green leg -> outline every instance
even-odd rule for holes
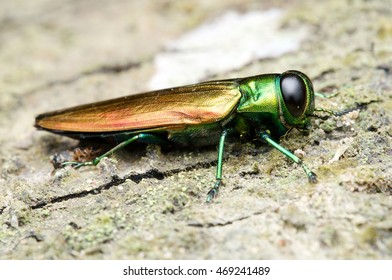
[[[95,158],[94,160],[86,162],[77,162],[75,161],[65,162],[61,164],[64,166],[70,165],[76,168],[83,167],[81,166],[97,165],[103,158],[108,156],[112,154],[130,144],[134,142],[155,143],[162,143],[166,142],[165,140],[151,134],[139,133],[141,134],[136,135],[112,148],[112,149],[100,156]]]
[[[317,182],[317,178],[316,174],[309,169],[303,162],[303,161],[291,152],[286,149],[273,140],[271,138],[269,134],[264,132],[259,134],[261,138],[267,142],[269,144],[278,150],[293,161],[301,166],[305,172],[308,178],[310,183],[315,183]]]
[[[223,159],[224,149],[225,139],[227,134],[227,130],[224,130],[221,135],[218,150],[218,158],[216,174],[216,181],[214,187],[208,192],[207,196],[207,200],[206,200],[208,203],[212,201],[212,199],[218,195],[219,189],[222,184],[222,173]]]

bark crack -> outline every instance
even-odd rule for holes
[[[38,209],[46,207],[48,205],[57,203],[77,198],[81,198],[90,195],[95,195],[99,194],[103,191],[108,190],[113,187],[117,186],[123,183],[127,180],[130,180],[138,184],[144,179],[149,179],[154,178],[160,180],[162,180],[166,178],[182,172],[186,172],[198,169],[203,169],[211,167],[216,165],[216,160],[208,162],[202,162],[187,166],[184,168],[180,168],[168,170],[163,172],[156,169],[151,169],[145,172],[141,173],[131,173],[121,178],[117,176],[113,176],[110,182],[101,185],[93,189],[80,191],[80,192],[55,197],[44,200],[30,206],[32,210],[33,209]],[[0,215],[4,209],[0,209]]]

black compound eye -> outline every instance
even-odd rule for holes
[[[281,90],[285,104],[289,111],[294,117],[298,117],[302,115],[305,109],[306,101],[306,87],[304,82],[302,78],[295,74],[291,73],[288,73],[281,76],[280,84]]]

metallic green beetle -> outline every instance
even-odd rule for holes
[[[279,74],[267,74],[243,78],[213,81],[143,93],[42,114],[36,117],[36,128],[78,139],[93,138],[114,138],[119,144],[109,151],[89,162],[64,162],[63,165],[71,165],[77,167],[98,164],[101,159],[133,142],[139,142],[151,144],[173,144],[187,146],[202,146],[218,144],[218,159],[215,186],[208,192],[207,201],[211,201],[217,194],[222,183],[222,169],[225,138],[229,135],[243,139],[262,139],[302,167],[311,183],[317,182],[316,175],[298,157],[278,144],[279,138],[293,128],[307,130],[310,125],[309,117],[314,112],[314,91],[310,79],[302,72],[292,70]]]

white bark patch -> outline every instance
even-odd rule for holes
[[[150,82],[150,89],[156,89],[199,82],[209,76],[238,69],[255,60],[265,58],[277,57],[283,54],[297,50],[306,34],[306,28],[296,29],[285,29],[280,27],[283,11],[276,9],[272,9],[265,12],[250,12],[243,14],[231,11],[212,21],[200,26],[167,45],[166,50],[156,56],[154,61],[156,72]]]

